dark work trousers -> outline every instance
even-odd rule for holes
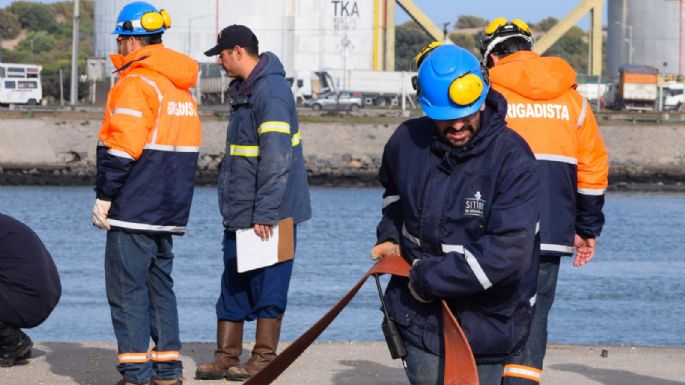
[[[57,304],[61,295],[61,285],[57,269],[50,254],[36,233],[25,224],[13,218],[0,213],[0,322],[18,329],[35,327],[45,321]]]
[[[221,294],[216,305],[217,319],[237,322],[245,320],[249,321],[265,318],[280,318],[286,311],[287,297],[293,266],[293,260],[279,263],[266,267],[241,273],[237,273],[236,232],[226,231],[224,235],[223,247],[224,255],[224,270],[221,282]],[[295,247],[297,238],[297,226],[294,226]]]
[[[535,310],[528,339],[522,350],[510,358],[505,368],[503,385],[530,385],[540,383],[548,336],[548,315],[554,301],[560,263],[560,256],[542,255],[540,262]]]

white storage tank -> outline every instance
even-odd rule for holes
[[[608,15],[607,67],[606,76],[616,76],[621,65],[626,64],[649,65],[657,68],[661,74],[678,74],[685,69],[685,64],[682,57],[683,38],[681,30],[681,18],[685,17],[680,12],[681,0],[609,0]]]
[[[164,35],[165,46],[188,54],[199,62],[210,62],[216,59],[204,57],[203,52],[215,44],[217,32],[231,24],[244,24],[254,31],[260,42],[260,51],[272,51],[280,57],[288,73],[325,69],[358,70],[372,70],[375,45],[383,43],[373,37],[378,28],[384,0],[174,0],[156,1],[152,0],[151,4],[166,9],[172,18],[172,27]],[[107,57],[109,53],[116,51],[115,36],[111,35],[120,9],[130,1],[114,0],[95,0],[95,56]]]

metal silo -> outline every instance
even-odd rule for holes
[[[655,66],[661,73],[670,74],[682,74],[685,64],[682,57],[683,37],[681,27],[682,20],[681,9],[681,0],[609,0],[608,19],[607,66],[607,75],[614,76],[622,64],[634,64]]]
[[[172,27],[164,36],[164,44],[168,47],[188,54],[199,62],[213,62],[216,58],[207,58],[202,53],[216,43],[216,33],[229,24],[244,24],[251,28],[259,38],[261,51],[272,51],[280,57],[288,73],[326,69],[371,70],[375,45],[374,36],[381,0],[332,0],[328,1],[314,0],[145,0],[158,7],[166,9],[172,17]],[[109,53],[116,51],[115,38],[111,35],[119,10],[130,0],[95,0],[95,53],[97,57],[107,57]]]

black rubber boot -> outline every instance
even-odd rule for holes
[[[21,330],[0,322],[0,367],[10,367],[31,357],[32,340],[24,333]]]

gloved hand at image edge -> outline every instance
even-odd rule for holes
[[[107,201],[99,199],[96,199],[95,203],[92,210],[92,224],[98,228],[106,230],[110,230],[110,226],[107,220],[109,211],[111,207],[111,201]]]
[[[399,245],[393,241],[385,241],[379,244],[378,244],[372,248],[370,255],[372,260],[378,260],[383,258],[387,256],[396,255],[400,255],[400,249]]]
[[[417,268],[421,259],[415,259],[412,264],[412,268],[410,272],[408,286],[410,292],[413,297],[418,301],[422,303],[429,303],[433,302],[434,298],[429,295],[422,292],[419,277],[417,276],[419,272]]]

